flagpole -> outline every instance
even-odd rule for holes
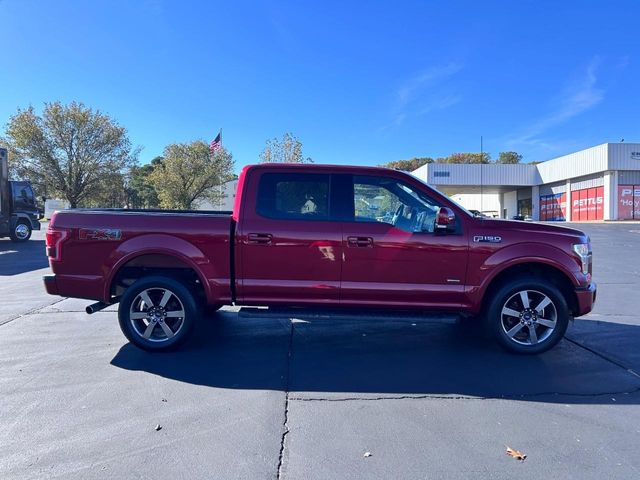
[[[481,151],[480,164],[480,212],[483,213],[483,137],[481,134],[480,139],[480,147]]]
[[[222,207],[222,203],[224,195],[223,190],[224,186],[222,182],[219,185],[219,189],[218,208]],[[219,129],[219,133],[218,135],[220,139],[219,148],[222,148],[222,128]]]

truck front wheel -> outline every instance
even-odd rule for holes
[[[195,299],[190,290],[183,284],[171,278],[160,276],[151,276],[142,278],[129,287],[125,292],[121,299],[118,312],[120,326],[124,334],[130,342],[145,350],[152,351],[163,351],[175,348],[186,340],[192,332],[197,316],[198,311]]]
[[[570,316],[566,300],[560,290],[552,284],[533,277],[519,279],[501,286],[495,293],[487,309],[487,318],[488,326],[493,336],[502,347],[512,352],[523,354],[534,354],[541,353],[555,346],[565,334]]]
[[[31,225],[24,221],[19,221],[15,226],[10,233],[10,237],[13,242],[23,242],[28,241],[32,234],[32,230]]]

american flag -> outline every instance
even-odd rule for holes
[[[211,140],[210,147],[210,151],[211,155],[213,155],[217,149],[221,147],[221,143],[222,139],[221,135],[222,133],[221,130],[212,142]]]

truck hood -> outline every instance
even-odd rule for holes
[[[589,237],[583,232],[576,229],[563,226],[532,222],[496,219],[478,219],[478,225],[484,229],[501,230],[516,230],[520,232],[526,232],[536,236],[540,234],[552,234],[560,236],[569,237],[583,241],[588,241]]]

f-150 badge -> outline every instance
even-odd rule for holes
[[[478,235],[473,237],[473,242],[477,242],[500,243],[502,241],[502,237],[500,236],[484,235]]]

